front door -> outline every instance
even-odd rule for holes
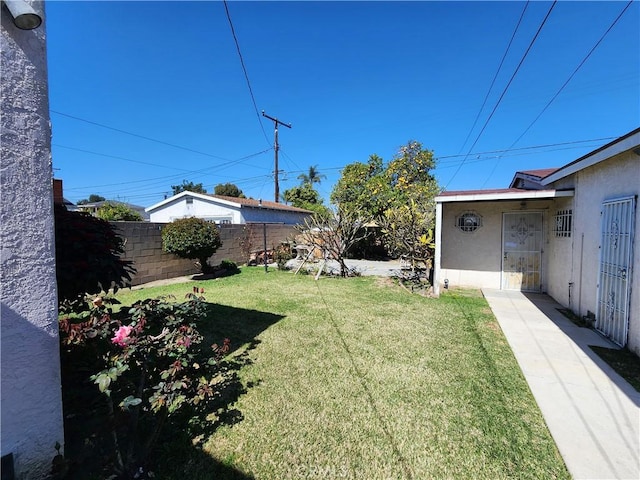
[[[612,339],[616,343],[622,346],[626,346],[629,319],[632,255],[635,213],[635,197],[629,197],[621,199],[604,202],[601,214],[602,218],[600,252],[596,321],[596,329]]]
[[[503,251],[502,274],[502,290],[515,290],[539,292],[542,286],[542,273],[541,268],[543,232],[543,217],[541,212],[511,212],[503,214]]]

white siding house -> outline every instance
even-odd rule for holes
[[[434,288],[437,293],[444,285],[519,290],[546,293],[578,315],[595,317],[596,328],[616,342],[640,354],[640,249],[636,231],[640,222],[640,210],[637,206],[640,189],[640,128],[560,168],[545,171],[517,172],[509,189],[451,192],[445,192],[436,198],[436,256],[434,264]]]
[[[56,454],[55,443],[64,444],[57,310],[52,176],[45,29],[43,24],[33,30],[20,30],[13,24],[12,17],[2,4],[0,48],[2,80],[0,108],[1,112],[0,240],[1,252],[0,276],[1,402],[1,434],[2,478],[36,479],[48,477],[52,460]],[[33,2],[35,9],[42,16],[43,2]]]
[[[145,209],[150,216],[150,221],[158,223],[169,223],[176,219],[188,217],[195,217],[213,221],[219,224],[276,223],[291,225],[302,223],[313,212],[279,203],[259,200],[213,195],[184,191]]]

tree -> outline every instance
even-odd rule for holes
[[[302,184],[304,185],[294,187],[287,190],[283,193],[283,199],[294,207],[301,208],[318,213],[327,213],[327,207],[323,205],[323,201],[318,192],[313,187],[311,184]]]
[[[326,258],[337,260],[340,266],[340,275],[346,278],[349,274],[349,269],[345,262],[349,249],[357,243],[367,237],[370,233],[364,227],[368,220],[355,211],[338,209],[337,211],[328,211],[326,215],[316,214],[304,220],[304,224],[296,226],[297,230],[301,232],[306,243],[315,249],[322,250]]]
[[[107,200],[105,199],[106,198],[96,194],[92,194],[87,198],[89,199],[83,199],[77,202],[78,205],[82,205],[90,203],[95,203],[103,201]]]
[[[395,256],[406,256],[410,262],[412,271],[422,268],[430,270],[435,247],[433,239],[433,212],[421,208],[414,200],[410,200],[407,204],[388,209],[380,222],[383,229],[385,245],[388,252]]]
[[[219,233],[215,223],[198,218],[190,217],[175,220],[164,227],[162,233],[163,250],[183,258],[198,260],[200,267],[202,273],[210,273],[212,269],[208,262],[208,258],[212,256],[222,244]]]
[[[107,202],[97,210],[96,214],[98,218],[109,221],[142,221],[143,219],[140,213],[134,210],[123,203]]]
[[[368,163],[355,162],[346,166],[342,171],[341,177],[335,185],[330,197],[331,203],[345,209],[363,212],[373,218],[380,217],[388,206],[390,195],[390,187],[384,175],[385,171],[382,158],[374,154],[369,157]]]
[[[400,148],[392,160],[385,165],[382,159],[376,155],[371,155],[367,163],[356,162],[346,166],[331,195],[331,201],[339,206],[341,210],[365,212],[379,223],[383,228],[383,241],[390,254],[411,256],[412,264],[424,258],[425,250],[422,242],[433,227],[435,205],[433,199],[440,191],[432,171],[435,167],[435,160],[431,151],[424,149],[421,143],[413,140]]]
[[[214,194],[217,195],[233,197],[242,198],[247,198],[244,194],[235,184],[229,183],[219,184],[215,186],[214,190]]]
[[[203,193],[201,194],[207,193],[202,183],[195,184],[194,182],[190,181],[183,180],[182,185],[172,185],[171,187],[173,191],[173,195],[176,195],[184,191],[190,191],[196,193]]]
[[[94,294],[112,287],[116,290],[127,285],[135,271],[132,261],[122,259],[124,252],[124,241],[107,221],[94,217],[84,212],[69,212],[63,206],[55,205],[56,273],[59,299],[72,301],[87,293]]]
[[[435,213],[434,197],[441,191],[431,171],[436,167],[432,152],[423,148],[420,142],[411,141],[402,147],[386,168],[385,174],[392,193],[388,207],[379,219],[383,228],[384,240],[389,252],[398,256],[403,255],[408,257],[414,271],[418,264],[423,264],[425,268],[430,268],[430,263],[433,256],[433,233]]]
[[[309,167],[308,174],[302,174],[297,177],[301,181],[301,185],[309,185],[313,186],[313,184],[317,183],[321,183],[321,179],[326,179],[326,175],[320,174],[317,168],[317,165]]]

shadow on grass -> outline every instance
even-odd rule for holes
[[[258,335],[284,317],[270,313],[207,303],[207,312],[204,318],[197,322],[199,331],[204,337],[204,345],[221,344],[226,337],[230,340],[231,350],[221,363],[221,369],[225,370],[226,378],[223,384],[217,386],[218,394],[214,403],[206,412],[179,412],[166,423],[154,448],[151,452],[143,468],[154,473],[154,478],[169,479],[211,479],[249,480],[253,477],[233,468],[230,461],[216,459],[205,453],[201,447],[220,426],[237,424],[243,420],[243,413],[234,407],[237,400],[255,384],[242,383],[239,373],[242,368],[252,363],[250,352],[260,344]],[[67,350],[62,353],[62,376],[65,423],[65,456],[68,461],[66,471],[56,478],[79,479],[95,479],[110,478],[104,466],[112,463],[113,444],[107,433],[109,429],[106,404],[97,387],[89,378],[95,371],[95,353],[87,349],[71,352]],[[137,478],[152,478],[145,473]]]

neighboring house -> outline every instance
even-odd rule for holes
[[[640,354],[640,245],[634,231],[640,223],[640,210],[637,205],[640,188],[640,128],[558,169],[538,170],[516,173],[509,189],[445,192],[436,198],[436,243],[434,287],[437,294],[444,285],[545,292],[578,315],[594,317],[596,328],[617,343]]]
[[[212,221],[218,224],[274,223],[279,223],[287,225],[295,225],[303,222],[305,218],[312,214],[310,211],[274,202],[242,198],[197,193],[188,191],[184,191],[145,209],[150,215],[151,222],[168,223],[176,219],[188,217],[196,217]]]
[[[87,212],[96,217],[98,210],[106,204],[113,204],[122,205],[140,214],[145,221],[149,221],[149,215],[144,207],[136,205],[114,200],[107,200],[103,201],[80,204],[75,205],[75,210]]]
[[[0,285],[1,417],[0,440],[2,478],[36,479],[48,478],[57,443],[64,445],[63,417],[57,311],[51,146],[51,133],[49,113],[45,26],[41,25],[32,30],[22,30],[16,27],[7,9],[7,2],[3,2],[0,33],[0,71],[2,75],[0,114],[1,175],[0,180]],[[43,2],[32,3],[38,14],[42,17]],[[26,16],[26,23],[30,22],[35,16]],[[32,2],[20,2],[23,8]]]

